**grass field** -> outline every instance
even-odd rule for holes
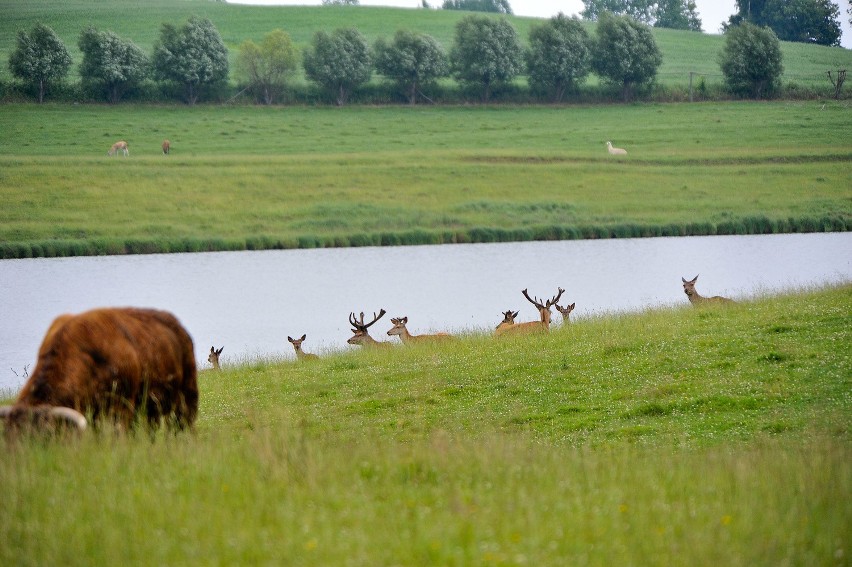
[[[92,0],[0,0],[0,61],[6,62],[15,45],[17,30],[31,28],[38,20],[52,27],[67,45],[75,63],[71,79],[76,81],[76,69],[83,57],[77,47],[80,32],[87,26],[108,30],[133,41],[148,54],[159,37],[161,23],[182,24],[191,14],[207,17],[216,25],[228,49],[232,67],[241,43],[248,38],[258,42],[272,29],[284,29],[300,49],[306,47],[316,31],[355,26],[372,42],[380,36],[389,37],[398,29],[412,29],[433,35],[448,51],[453,43],[455,23],[468,13],[457,11],[417,10],[371,7],[263,7],[236,5],[204,0],[150,0],[143,3],[126,0],[103,2]],[[723,45],[722,36],[672,30],[654,29],[654,34],[663,55],[663,63],[659,73],[659,82],[664,85],[686,87],[690,71],[705,75],[708,84],[722,82],[716,58]],[[830,88],[825,71],[852,67],[852,50],[782,42],[785,71],[784,82],[793,82],[810,87]],[[534,18],[509,17],[522,42],[527,43],[530,27],[542,21]],[[8,68],[5,64],[0,67],[0,80],[10,79]]]
[[[727,308],[680,308],[586,319],[543,336],[500,340],[473,334],[448,348],[427,345],[381,352],[355,351],[328,356],[315,363],[256,363],[200,376],[201,404],[197,435],[155,439],[88,434],[79,440],[6,443],[0,465],[0,481],[6,502],[0,509],[0,562],[11,565],[246,564],[321,565],[846,565],[850,551],[850,363],[852,286],[759,299]]]
[[[700,234],[848,230],[852,213],[852,148],[847,135],[852,113],[845,103],[794,102],[546,107],[355,107],[339,109],[306,107],[206,107],[5,105],[0,116],[0,171],[0,257],[14,257],[221,249],[336,246]],[[106,150],[118,138],[129,141],[130,158],[107,158]],[[614,158],[605,152],[606,139],[629,149],[625,159]],[[172,140],[172,154],[164,157],[159,150],[163,137]]]

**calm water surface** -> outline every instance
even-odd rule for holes
[[[518,310],[522,321],[537,319],[537,311],[519,293],[525,288],[540,298],[550,298],[560,286],[567,290],[559,304],[577,302],[572,318],[607,312],[637,310],[652,306],[687,304],[680,280],[700,274],[697,287],[700,293],[740,298],[806,286],[852,281],[852,233],[633,239],[400,247],[208,253],[45,259],[0,260],[0,388],[17,389],[24,381],[24,367],[32,371],[41,339],[55,316],[102,306],[145,306],[173,311],[193,336],[200,369],[209,367],[206,358],[211,346],[224,347],[223,366],[260,358],[293,358],[293,350],[286,337],[308,334],[303,349],[319,353],[349,349],[349,312],[389,311],[370,331],[375,338],[389,340],[390,317],[408,316],[410,332],[491,330],[502,318],[502,310]]]

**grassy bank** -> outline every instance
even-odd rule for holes
[[[845,136],[852,112],[842,103],[744,103],[576,107],[324,108],[192,108],[132,106],[115,107],[6,105],[0,115],[0,127],[8,134],[0,142],[0,258],[262,248],[380,245],[673,235],[740,234],[849,230],[852,147]],[[129,141],[131,158],[106,158],[106,151],[117,138]],[[604,144],[609,139],[630,151],[624,160],[607,156]],[[173,154],[162,157],[159,148],[163,137],[172,140]]]
[[[713,565],[844,564],[849,554],[850,494],[850,286],[753,301],[724,309],[679,308],[583,320],[545,336],[502,340],[470,335],[449,348],[432,346],[334,354],[313,364],[260,362],[201,377],[201,406],[198,435],[156,440],[88,436],[69,443],[26,442],[4,447],[0,478],[8,504],[0,508],[0,562],[19,565],[196,564],[267,563],[294,565]]]

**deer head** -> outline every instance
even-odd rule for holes
[[[554,305],[561,314],[563,318],[563,322],[568,322],[570,313],[574,310],[575,306],[575,302],[565,307],[562,307],[557,304]]]
[[[498,330],[515,324],[515,318],[519,315],[519,311],[514,311],[510,310],[503,312],[504,318],[501,322],[496,329]]]
[[[536,297],[532,299],[529,295],[527,289],[521,290],[526,299],[534,305],[539,310],[541,322],[545,325],[549,325],[551,321],[551,316],[550,307],[557,303],[562,294],[565,290],[561,288],[558,288],[558,293],[552,298],[545,303],[544,303]]]
[[[289,336],[287,338],[290,343],[293,344],[294,349],[298,359],[315,359],[319,357],[314,354],[310,354],[303,351],[301,347],[302,344],[306,338],[306,334],[304,334],[298,339],[294,339]]]
[[[698,278],[698,274],[693,279],[688,281],[682,277],[683,287],[685,293],[691,301],[693,301],[701,297],[695,289],[695,285]]]
[[[353,335],[347,342],[350,344],[357,344],[363,346],[377,346],[383,344],[376,341],[369,335],[368,328],[380,319],[387,313],[382,308],[378,314],[374,313],[373,320],[368,323],[364,323],[364,313],[360,312],[360,319],[356,319],[354,312],[350,313],[349,321],[352,326]]]
[[[211,347],[210,352],[208,356],[208,361],[213,365],[213,369],[217,370],[220,369],[219,358],[224,348],[224,346],[217,350],[212,346]]]

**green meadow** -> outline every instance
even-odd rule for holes
[[[315,565],[729,565],[846,565],[850,551],[852,460],[849,442],[852,334],[852,287],[844,286],[755,299],[726,308],[671,308],[583,319],[548,334],[507,339],[472,333],[448,344],[329,354],[314,363],[258,361],[200,373],[201,405],[196,435],[121,436],[105,431],[62,440],[29,439],[3,442],[0,477],[5,503],[0,509],[0,562],[9,565],[214,565],[237,564]]]
[[[852,113],[845,102],[792,102],[604,105],[593,106],[313,107],[180,106],[4,105],[0,118],[0,198],[0,257],[19,257],[265,248],[381,245],[711,234],[738,234],[848,230],[852,213],[852,148],[847,135]],[[118,138],[129,142],[130,157],[106,157],[107,150]],[[605,141],[629,149],[626,158],[607,155]],[[159,145],[165,137],[172,141],[172,154],[163,157]]]

